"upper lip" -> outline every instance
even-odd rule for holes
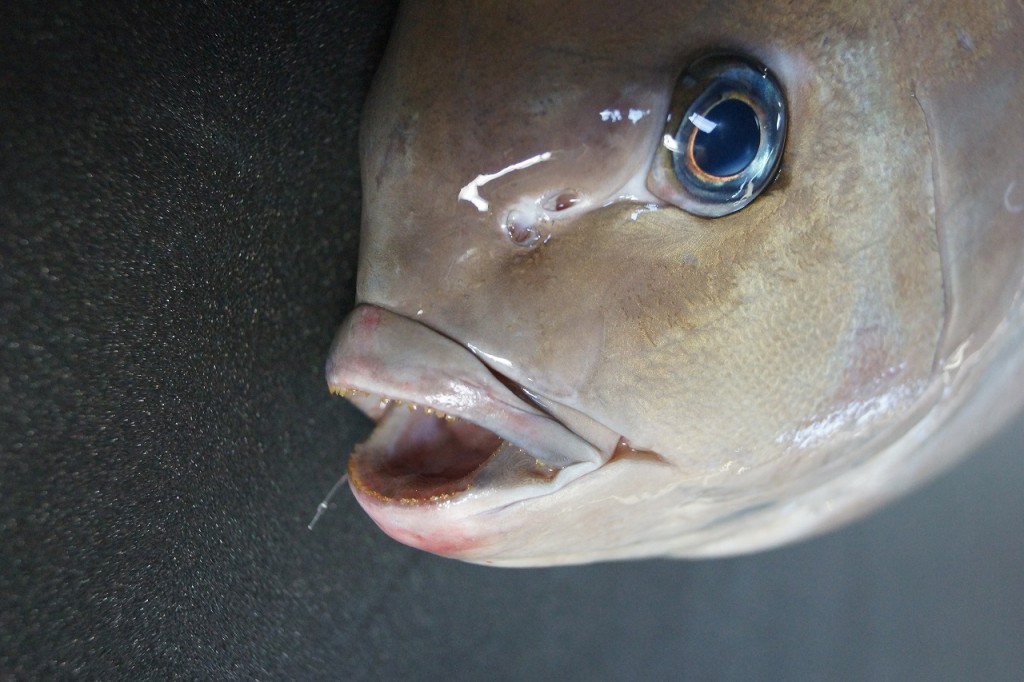
[[[397,456],[395,443],[413,426],[411,421],[387,414],[400,402],[445,424],[455,419],[464,420],[516,446],[536,460],[536,466],[552,471],[561,484],[599,467],[611,457],[619,436],[601,427],[587,430],[592,444],[550,414],[519,396],[523,394],[512,381],[497,375],[465,347],[418,322],[376,306],[364,304],[354,310],[337,333],[327,363],[327,382],[332,392],[341,393],[380,424],[363,449],[367,471],[354,471],[353,482],[362,482],[377,498],[395,499],[395,495],[376,490],[387,473],[386,459]],[[487,458],[474,454],[482,462],[470,478],[486,467]],[[365,475],[371,469],[376,473],[372,481]],[[452,437],[445,440],[451,448]]]

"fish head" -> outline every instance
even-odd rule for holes
[[[946,452],[910,466],[907,453],[935,440],[936,408],[950,391],[947,366],[968,337],[979,349],[998,326],[1000,314],[966,313],[953,294],[983,291],[991,305],[1008,311],[1020,284],[1020,220],[1004,205],[966,194],[965,179],[1000,197],[1021,162],[997,142],[1021,131],[1020,79],[991,73],[1020,58],[1020,9],[993,3],[981,9],[914,10],[883,3],[657,3],[641,12],[620,2],[405,4],[365,111],[362,144],[364,209],[356,308],[339,331],[327,363],[328,383],[379,422],[350,460],[351,489],[372,518],[397,540],[443,555],[502,565],[569,563],[653,555],[702,556],[760,549],[823,530],[871,509],[957,456]],[[768,125],[775,125],[774,160],[761,175],[764,191],[724,207],[690,192],[679,176],[679,133],[698,94],[736,64],[778,85],[779,103],[747,102],[758,118],[762,150]],[[956,91],[967,87],[979,97],[1002,97],[1007,104],[979,131],[969,117],[985,107]],[[956,248],[992,251],[1002,282]]]

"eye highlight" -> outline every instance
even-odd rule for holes
[[[678,80],[664,134],[648,179],[648,187],[658,197],[691,213],[706,217],[720,217],[742,209],[757,197],[774,179],[781,159],[786,133],[787,119],[783,94],[777,82],[765,67],[739,57],[717,55],[697,60]]]

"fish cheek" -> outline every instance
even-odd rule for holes
[[[711,221],[694,217],[672,208],[665,208],[647,220],[634,223],[631,237],[622,228],[616,232],[625,241],[620,247],[620,279],[608,298],[615,301],[616,313],[625,329],[631,329],[638,344],[658,348],[668,336],[697,333],[714,325],[716,321],[734,312],[742,301],[737,289],[737,275],[756,252],[765,235],[757,229],[730,220]]]
[[[623,309],[622,320],[625,329],[634,329],[632,343],[637,362],[634,370],[639,381],[651,387],[643,411],[662,420],[653,433],[667,434],[670,428],[678,435],[704,440],[707,447],[718,450],[735,449],[733,428],[722,428],[733,418],[750,419],[743,413],[744,394],[752,395],[771,381],[763,370],[774,365],[770,357],[763,363],[760,358],[774,354],[774,345],[765,330],[758,327],[762,309],[785,303],[764,282],[771,279],[773,242],[779,242],[779,228],[756,219],[758,213],[770,213],[764,203],[758,208],[751,207],[745,216],[703,224],[679,246],[685,252],[648,268],[661,276],[646,283],[646,300]]]
[[[647,447],[659,441],[649,434],[670,432],[677,437],[693,429],[679,422],[687,413],[687,404],[703,401],[723,387],[697,388],[702,371],[720,359],[716,349],[721,321],[740,314],[744,299],[737,287],[743,271],[752,268],[768,234],[758,224],[701,220],[676,209],[661,209],[638,214],[636,205],[614,205],[591,213],[572,230],[544,247],[529,261],[534,282],[543,288],[542,300],[552,301],[552,309],[569,311],[576,322],[561,327],[562,351],[556,358],[572,358],[577,348],[599,348],[585,372],[578,373],[577,394],[595,417]],[[594,319],[602,321],[598,330],[592,326]]]
[[[861,165],[851,164],[815,183],[797,178],[788,192],[768,196],[733,217],[709,221],[667,209],[631,215],[621,209],[587,225],[588,248],[610,273],[604,289],[605,351],[587,394],[606,411],[603,416],[638,447],[654,448],[696,477],[732,464],[743,467],[763,464],[788,452],[794,434],[806,446],[817,422],[842,411],[853,402],[864,403],[902,381],[928,373],[941,313],[934,290],[937,270],[927,216],[928,192],[907,200],[890,198],[884,179],[865,175]],[[897,171],[915,177],[915,159],[896,157]],[[843,187],[860,187],[863,191],[842,193]]]

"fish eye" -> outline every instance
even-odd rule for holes
[[[787,119],[783,94],[777,82],[767,68],[750,60],[733,56],[716,55],[699,59],[687,69],[677,82],[663,137],[648,179],[648,187],[656,196],[693,214],[705,217],[720,217],[743,209],[768,187],[777,174],[786,136]]]

